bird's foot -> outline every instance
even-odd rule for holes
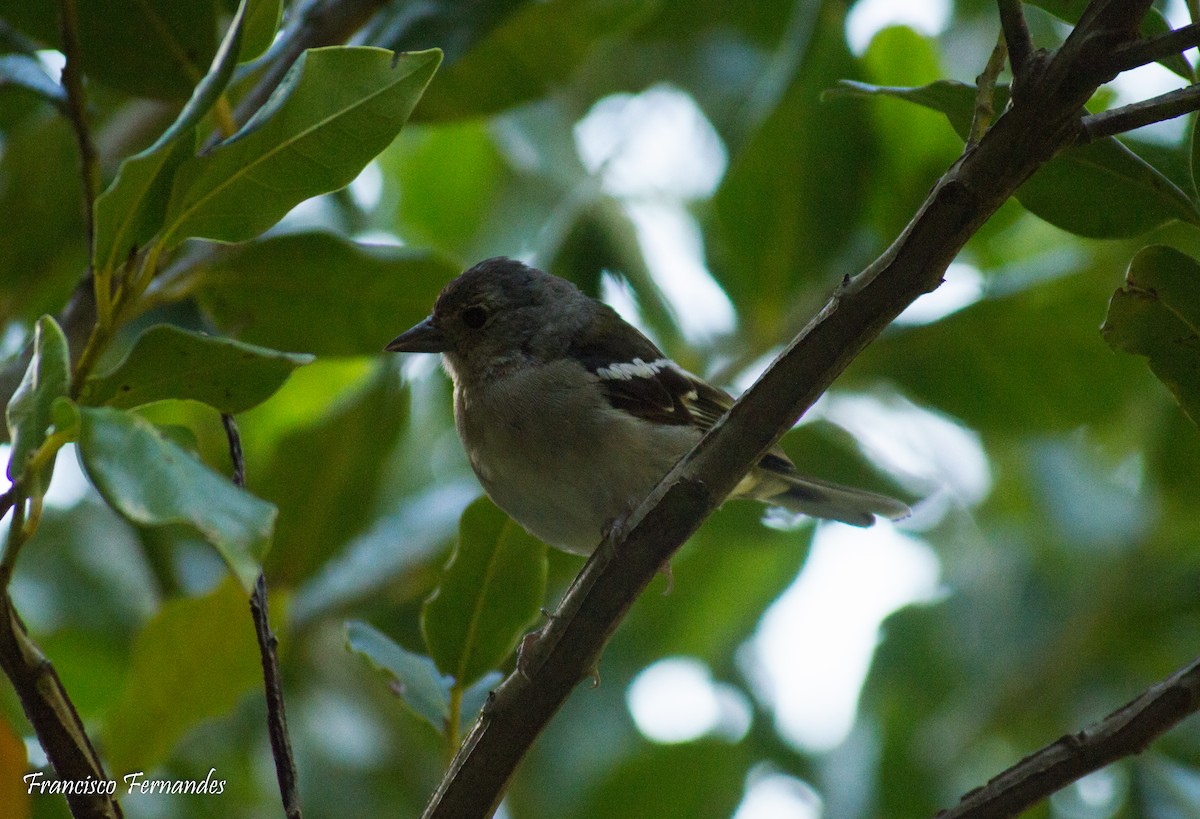
[[[666,585],[662,593],[663,596],[669,596],[673,590],[673,574],[670,561],[668,560],[660,567],[659,572],[661,574],[665,577]]]

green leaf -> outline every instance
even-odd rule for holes
[[[653,4],[644,0],[553,0],[549,2],[527,3],[489,33],[460,59],[452,63],[432,86],[416,115],[417,120],[445,121],[493,114],[523,102],[543,97],[556,86],[561,85],[592,52],[603,38],[629,31],[645,19]]]
[[[81,201],[78,147],[68,120],[54,111],[44,116],[35,116],[3,134],[4,143],[0,158],[0,224],[9,226],[0,242],[0,323],[17,316],[31,324],[41,315],[62,309],[87,262]]]
[[[12,446],[7,471],[8,478],[14,482],[23,477],[29,459],[46,439],[49,428],[53,423],[52,406],[56,399],[67,395],[70,388],[70,368],[66,338],[52,317],[44,316],[35,324],[33,354],[22,380],[9,402],[5,412],[8,433]]]
[[[391,195],[396,198],[396,233],[409,242],[451,253],[459,258],[473,258],[473,240],[488,226],[496,212],[498,186],[509,172],[487,120],[466,120],[437,127],[415,127],[407,129],[378,159],[387,186],[396,186]],[[428,102],[428,95],[418,110],[423,111]],[[451,174],[444,172],[449,166],[457,170]]]
[[[790,430],[780,442],[780,446],[794,463],[799,473],[904,499],[906,491],[875,463],[866,457],[854,437],[842,427],[824,419],[807,422]],[[917,498],[909,496],[910,501]]]
[[[269,579],[291,585],[311,575],[350,540],[374,523],[379,487],[396,441],[407,422],[410,398],[393,370],[379,365],[367,386],[337,404],[316,423],[282,437],[266,470],[251,475],[251,485],[263,497],[276,503],[281,512],[276,531],[275,544],[266,567]],[[313,467],[320,464],[320,478],[314,478]]]
[[[134,528],[90,493],[78,503],[65,508],[47,504],[28,548],[21,553],[20,582],[43,590],[46,596],[37,609],[54,611],[54,629],[60,634],[85,632],[119,648],[120,658],[113,658],[120,668],[115,681],[99,666],[86,686],[88,700],[98,707],[93,713],[106,712],[114,703],[128,660],[125,646],[131,631],[147,620],[159,608],[160,590],[146,563],[146,554]],[[26,616],[36,616],[35,610],[25,609],[19,591],[16,598]],[[69,689],[77,704],[84,690]],[[61,673],[60,657],[50,653]]]
[[[1134,790],[1135,800],[1131,814],[1148,816],[1183,817],[1200,813],[1200,772],[1191,759],[1186,763],[1172,759],[1162,752],[1151,751],[1130,760],[1138,785]]]
[[[449,716],[451,678],[441,675],[431,658],[408,651],[380,631],[363,622],[351,621],[346,623],[347,648],[360,655],[376,669],[388,676],[390,689],[401,698],[415,714],[425,720],[440,733],[445,732]]]
[[[912,399],[930,408],[948,413],[981,432],[1023,433],[1071,430],[1083,424],[1111,420],[1127,409],[1128,396],[1141,379],[1136,364],[1110,355],[1095,330],[1110,292],[1095,271],[1086,271],[1007,296],[984,299],[929,325],[891,329],[856,358],[840,383],[848,389],[870,389],[882,382],[898,384]],[[937,362],[937,366],[914,366],[914,362]]]
[[[422,608],[421,625],[430,653],[442,671],[449,674],[464,687],[508,658],[524,631],[537,616],[544,599],[547,573],[546,546],[525,532],[484,496],[466,508],[460,522],[459,539],[440,586]]]
[[[145,420],[122,410],[103,408],[80,408],[79,458],[89,479],[112,508],[135,524],[154,527],[179,523],[192,529],[216,548],[246,590],[251,590],[270,542],[276,515],[276,507],[247,493],[197,460]]]
[[[793,582],[808,553],[814,527],[808,525],[796,531],[780,531],[762,525],[764,509],[759,503],[729,502],[708,519],[693,538],[671,561],[673,589],[669,595],[650,593],[643,596],[631,612],[627,623],[614,638],[614,644],[632,652],[638,665],[673,655],[697,656],[715,664],[729,661],[770,605]]]
[[[1190,141],[1187,147],[1186,158],[1188,171],[1191,177],[1194,190],[1200,190],[1200,132],[1200,116],[1195,116],[1190,131]]]
[[[237,58],[237,63],[244,63],[261,55],[274,41],[282,14],[282,0],[245,0],[245,32]]]
[[[310,355],[284,353],[223,338],[214,337],[168,325],[154,325],[141,334],[124,360],[108,373],[87,379],[80,396],[80,403],[130,408],[165,399],[190,399],[203,402],[226,414],[239,413],[259,404],[276,392],[294,369],[314,360]]]
[[[173,0],[77,0],[82,71],[89,77],[131,94],[170,100],[185,100],[216,49],[216,3]],[[0,0],[0,18],[50,46],[61,50],[56,3],[21,0]]]
[[[326,232],[280,234],[247,245],[201,274],[196,291],[198,301],[218,327],[247,341],[278,349],[300,350],[324,356],[376,354],[396,335],[427,316],[441,287],[461,271],[449,261],[425,251],[389,246],[360,245]]]
[[[228,83],[236,63],[242,39],[247,2],[242,1],[205,77],[197,84],[189,100],[173,123],[149,148],[123,161],[114,180],[95,202],[95,239],[93,251],[93,265],[96,270],[111,271],[123,263],[129,254],[147,243],[162,225],[175,170],[191,154],[195,126],[216,102]]]
[[[489,696],[498,686],[505,677],[500,671],[492,671],[485,674],[468,687],[463,693],[460,706],[460,725],[464,732],[470,729],[470,721],[475,720],[487,702]]]
[[[39,60],[28,54],[5,54],[0,56],[0,90],[9,87],[24,88],[62,108],[66,105],[67,99],[65,89],[48,74]]]
[[[1172,31],[1170,23],[1160,10],[1151,7],[1141,21],[1140,32],[1143,37],[1150,38],[1164,35]],[[1160,59],[1158,63],[1191,83],[1195,82],[1195,73],[1190,63],[1181,53],[1177,52]]]
[[[1015,194],[1019,202],[1036,215],[1062,229],[1087,237],[1110,238],[1139,235],[1175,219],[1200,225],[1200,214],[1187,195],[1164,175],[1111,136],[1088,144],[1068,149],[1044,164]],[[900,98],[944,113],[961,138],[968,134],[974,110],[975,87],[954,81],[939,81],[917,88],[880,86],[844,81],[826,93],[863,96],[882,95]],[[996,108],[1000,111],[1007,99],[1007,89],[996,88]]]
[[[543,263],[543,270],[573,281],[589,294],[600,292],[601,279],[605,272],[619,271],[620,275],[633,291],[643,322],[653,330],[655,341],[664,348],[676,351],[676,361],[686,367],[699,366],[700,362],[678,356],[688,347],[680,336],[674,314],[645,260],[636,228],[622,203],[612,197],[601,195],[588,204],[577,208],[574,221],[566,232],[552,256]]]
[[[399,132],[442,59],[439,49],[403,54],[367,47],[328,47],[309,50],[302,55],[270,101],[260,109],[239,132],[202,155],[190,158],[179,168],[165,218],[164,243],[168,248],[188,237],[201,237],[226,242],[246,241],[263,232],[304,199],[346,186]]]
[[[1101,331],[1108,343],[1115,349],[1147,357],[1153,372],[1167,387],[1194,423],[1200,424],[1200,263],[1173,248],[1157,245],[1143,248],[1131,262],[1126,275],[1125,286],[1114,293]]]
[[[862,97],[882,96],[900,99],[943,113],[961,139],[969,132],[973,118],[976,90],[974,86],[951,80],[939,80],[917,87],[877,85],[851,80],[842,80],[824,92],[823,99],[833,99],[841,96]],[[997,85],[995,89],[994,106],[999,112],[1008,101],[1008,86]]]
[[[367,530],[347,542],[336,558],[325,563],[322,570],[296,589],[292,609],[294,621],[300,625],[333,612],[343,611],[384,594],[395,606],[426,597],[438,580],[455,536],[461,509],[477,495],[477,486],[468,486],[465,481],[455,489],[435,488],[433,494],[423,493],[407,496],[397,512],[375,520]]]
[[[642,816],[660,819],[723,819],[734,813],[741,798],[747,770],[751,763],[745,747],[711,739],[673,745],[642,745],[637,752],[621,758],[598,784],[588,791],[578,808],[578,816]]]
[[[262,668],[245,592],[235,583],[227,581],[203,597],[167,601],[135,638],[123,692],[104,729],[106,755],[116,777],[131,771],[147,771],[164,762],[180,739],[202,722],[227,715],[245,695],[261,687]],[[272,595],[272,613],[282,622],[282,600]]]
[[[869,210],[878,237],[898,236],[927,196],[931,182],[939,177],[961,153],[962,143],[939,112],[894,99],[877,98],[868,110],[880,143],[879,164],[871,183],[872,204]],[[861,66],[869,81],[883,85],[919,86],[935,81],[945,73],[939,63],[939,50],[935,40],[904,26],[894,25],[877,32],[861,58]]]
[[[1060,228],[1082,236],[1097,238],[1114,238],[1139,235],[1174,220],[1200,224],[1196,208],[1184,193],[1165,176],[1114,138],[1106,138],[1067,151],[1046,163],[1018,190],[1016,198],[1031,212]]]
[[[844,42],[841,14],[829,4],[815,18],[816,29],[799,69],[778,104],[730,162],[729,169],[712,203],[717,220],[709,240],[714,256],[712,270],[738,308],[753,349],[765,349],[786,334],[789,306],[808,285],[826,290],[830,276],[844,267],[843,251],[856,235],[856,227],[870,198],[871,183],[879,148],[867,111],[856,106],[824,104],[819,93],[841,77],[854,74],[859,68]]]

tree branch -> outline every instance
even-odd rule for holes
[[[1003,33],[1003,39],[1010,57],[1015,88],[1032,69],[1029,64],[1033,50],[1031,36],[1023,12],[1021,0],[998,0],[997,5]]]
[[[98,175],[97,155],[86,120],[86,100],[81,76],[78,30],[78,14],[76,0],[59,0],[59,28],[65,62],[62,74],[62,83],[66,91],[69,117],[75,133],[80,155],[85,228],[87,245],[90,257],[94,234],[94,207]]]
[[[939,287],[945,270],[970,237],[1035,170],[1075,140],[1084,103],[1109,75],[1106,60],[1114,46],[1133,39],[1150,0],[1098,0],[1085,12],[1089,28],[1077,28],[1058,51],[1043,60],[1031,61],[1022,93],[971,150],[966,151],[934,187],[918,213],[891,247],[858,277],[844,285],[775,362],[686,457],[678,463],[607,544],[602,545],[590,559],[518,670],[499,686],[463,744],[425,810],[426,819],[484,817],[494,810],[512,773],[530,745],[579,681],[587,677],[617,624],[654,575],[759,458],[808,409],[857,354],[916,298]]]
[[[26,498],[15,483],[0,499],[0,505],[11,506],[12,512],[3,558],[0,562],[0,667],[11,682],[45,753],[60,780],[81,783],[107,780],[102,764],[59,677],[48,659],[30,638],[9,597],[8,586],[17,553],[36,525],[39,506],[35,505],[29,523],[25,517]],[[77,817],[120,817],[122,812],[116,800],[98,788],[96,793],[67,791],[65,795],[73,815]],[[41,504],[39,497],[31,503]]]
[[[1187,50],[1200,45],[1200,24],[1192,23],[1160,36],[1138,41],[1114,51],[1111,57],[1113,69],[1120,72],[1141,66]]]
[[[938,819],[985,819],[1014,816],[1072,782],[1121,758],[1141,752],[1153,741],[1186,717],[1200,710],[1200,659],[1149,689],[1104,719],[1074,734],[1068,735],[1024,759],[979,788],[964,795],[956,807],[938,813]]]
[[[1184,114],[1200,109],[1200,83],[1129,105],[1084,117],[1081,121],[1082,129],[1078,139],[1080,144],[1135,129],[1147,125],[1175,118]]]
[[[59,780],[77,782],[108,781],[103,766],[61,681],[50,662],[28,635],[23,623],[13,607],[9,594],[5,590],[0,593],[0,666],[12,684],[43,749],[54,768]],[[115,799],[103,793],[69,793],[65,796],[74,817],[122,817],[122,810]]]
[[[284,812],[288,819],[301,819],[302,814],[299,801],[296,770],[287,725],[277,651],[277,640],[270,627],[267,593],[264,576],[260,571],[249,603],[259,647],[263,673],[269,735]],[[245,467],[239,432],[232,415],[222,414],[222,420],[228,440],[233,471],[232,480],[237,487],[246,488]]]

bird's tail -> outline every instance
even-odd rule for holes
[[[735,495],[748,496],[760,501],[813,517],[839,521],[853,526],[866,527],[873,525],[876,515],[895,521],[912,514],[906,504],[885,495],[814,478],[801,476],[790,470],[784,471],[760,465],[748,478],[754,485],[740,487]]]

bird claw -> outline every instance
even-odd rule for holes
[[[600,547],[606,549],[611,555],[615,555],[617,545],[624,528],[624,524],[629,520],[630,511],[626,511],[606,522],[602,528],[602,538]]]
[[[517,659],[516,666],[518,671],[527,679],[532,679],[531,675],[536,669],[533,663],[538,641],[544,634],[547,628],[557,619],[557,615],[553,613],[543,606],[539,611],[547,622],[542,626],[524,635],[517,647]]]
[[[602,527],[601,533],[602,537],[600,547],[608,550],[611,557],[616,555],[616,547],[620,541],[622,535],[627,534],[626,527],[636,507],[631,503],[622,512],[606,522]]]
[[[537,641],[542,637],[545,626],[527,633],[518,644],[516,666],[517,671],[524,677],[531,680],[536,668],[534,664],[534,657]]]

